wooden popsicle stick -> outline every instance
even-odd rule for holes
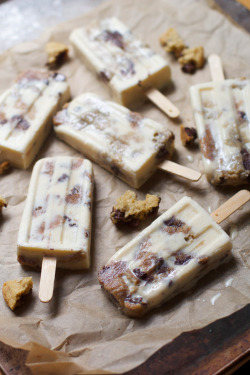
[[[173,118],[177,118],[180,114],[180,112],[178,108],[165,96],[159,91],[153,88],[151,88],[145,92],[145,94],[148,98],[151,101],[166,114],[170,117]]]
[[[250,192],[247,190],[241,190],[232,197],[213,212],[211,214],[212,218],[214,219],[217,224],[219,224],[223,221],[242,206],[248,201],[250,200]]]
[[[57,259],[54,257],[44,257],[43,259],[41,273],[39,289],[39,298],[42,302],[46,303],[50,301],[53,295],[54,285],[55,276]]]
[[[225,78],[224,74],[221,60],[219,56],[217,55],[210,55],[208,58],[209,65],[212,78],[213,81],[223,81]]]
[[[184,166],[178,164],[169,160],[166,160],[157,166],[159,170],[160,169],[166,171],[170,173],[181,177],[188,180],[193,181],[198,181],[201,177],[201,173],[199,172]]]

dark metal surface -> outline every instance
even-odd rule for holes
[[[231,19],[242,27],[249,32],[250,32],[250,11],[241,4],[238,2],[234,0],[214,0],[217,5],[223,12],[224,13],[228,15]]]
[[[199,330],[183,333],[171,343],[164,346],[143,364],[137,368],[126,373],[126,375],[176,375],[199,375],[204,374],[208,375],[225,374],[232,373],[236,368],[250,359],[250,304],[228,317],[218,320]]]
[[[236,371],[238,367],[241,367],[235,374],[250,373],[250,372],[242,372],[249,370],[249,364],[247,362],[250,358],[250,304],[240,310],[225,318],[216,321],[201,329],[183,333],[170,343],[164,346],[149,358],[146,362],[134,369],[125,373],[124,375],[201,375],[227,375],[232,374]],[[31,375],[30,371],[25,365],[25,361],[29,352],[19,349],[15,349],[0,342],[0,362],[6,375]]]

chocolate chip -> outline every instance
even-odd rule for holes
[[[45,209],[44,211],[42,206],[37,206],[39,207],[34,208],[33,213],[32,213],[34,217],[39,216],[37,215],[41,215],[40,214],[45,212]]]
[[[72,204],[76,204],[80,202],[81,198],[81,189],[79,185],[76,185],[71,191],[70,193],[66,195],[66,202]]]
[[[23,130],[27,130],[30,126],[30,125],[27,120],[26,121],[22,115],[16,115],[11,118],[11,122],[14,123],[15,128]]]
[[[208,260],[208,259],[207,255],[206,257],[202,257],[198,259],[198,263],[202,265],[203,265],[207,264]]]
[[[56,72],[52,74],[52,78],[59,82],[62,82],[66,80],[66,78],[63,74],[57,73]]]
[[[146,304],[145,302],[143,303],[143,301],[142,297],[135,297],[129,296],[124,300],[129,302],[131,303],[138,304]]]
[[[110,72],[106,71],[100,71],[99,76],[98,74],[99,79],[103,81],[104,82],[109,82],[111,80],[111,76]]]
[[[240,120],[244,120],[241,122],[247,121],[247,116],[245,112],[243,111],[238,111],[238,115],[240,118]]]
[[[122,34],[121,35],[118,31],[114,31],[106,30],[103,33],[103,37],[105,41],[108,41],[120,48],[124,50],[125,49],[125,45]]]
[[[126,58],[123,58],[122,61],[121,67],[120,71],[122,75],[126,76],[130,75],[134,75],[136,73],[134,67],[134,63],[130,60]]]
[[[196,72],[196,66],[194,62],[189,62],[191,63],[188,63],[182,66],[182,68],[181,68],[184,73],[193,74]]]
[[[120,170],[118,166],[114,165],[113,166],[112,164],[111,169],[115,175],[122,175],[122,172]]]
[[[245,148],[241,150],[242,159],[243,161],[243,165],[246,170],[250,170],[250,154],[247,150],[247,148],[246,150]]]
[[[178,219],[174,216],[173,216],[169,219],[164,221],[164,223],[166,226],[164,229],[167,233],[171,235],[175,233],[182,232],[186,234],[191,230],[191,228],[187,226],[184,222]]]
[[[87,238],[89,237],[89,230],[84,229],[84,237]]]
[[[179,252],[175,254],[175,258],[176,258],[174,263],[177,265],[183,265],[188,263],[192,258],[192,256],[181,252]]]
[[[140,268],[135,268],[134,270],[133,268],[133,273],[135,274],[137,278],[144,280],[147,278],[147,273],[140,270]]]
[[[58,182],[62,182],[67,180],[68,178],[69,180],[69,175],[68,175],[64,173],[58,180]]]
[[[158,159],[162,159],[167,157],[169,153],[168,152],[167,147],[166,149],[166,145],[163,145],[163,147],[162,145],[156,155],[157,160]]]

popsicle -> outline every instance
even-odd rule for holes
[[[70,90],[65,76],[56,72],[50,73],[45,71],[29,70],[20,75],[10,89],[4,92],[0,97],[0,160],[4,161],[7,160],[14,166],[25,169],[29,167],[38,152],[51,129],[53,116],[65,102],[69,100],[70,96]]]
[[[59,157],[40,159],[35,165],[32,174],[26,202],[21,221],[18,235],[17,248],[18,261],[23,265],[35,267],[46,267],[52,263],[52,277],[55,266],[66,269],[81,270],[90,266],[91,216],[91,212],[93,185],[93,179],[92,166],[91,162],[85,159],[61,156]],[[45,282],[47,276],[45,271]],[[41,281],[43,278],[43,269],[42,274]]]
[[[73,30],[70,36],[70,40],[77,53],[83,61],[93,72],[97,74],[98,78],[108,85],[112,96],[117,102],[132,109],[134,109],[149,99],[153,102],[170,117],[179,117],[179,110],[162,94],[157,90],[162,90],[169,85],[170,77],[170,69],[167,61],[150,49],[146,44],[135,38],[129,29],[120,21],[116,18],[109,18],[87,27],[80,28]]]
[[[76,98],[70,103],[65,105],[63,110],[58,113],[54,118],[54,129],[58,137],[85,155],[85,156],[94,161],[133,187],[138,188],[154,173],[157,167],[191,180],[196,181],[200,178],[201,174],[188,168],[184,167],[165,159],[171,158],[174,148],[174,135],[167,127],[143,116],[138,113],[132,112],[117,103],[104,101],[94,94],[89,93],[85,93]]]
[[[229,236],[216,224],[220,222],[250,199],[250,191],[241,191],[221,210],[217,209],[211,217],[201,206],[189,197],[184,197],[159,217],[148,227],[112,256],[106,265],[99,270],[99,282],[111,298],[125,314],[134,317],[140,317],[150,310],[160,305],[179,293],[187,290],[195,284],[206,273],[230,259],[232,244]]]
[[[250,80],[244,79],[232,79],[224,80],[224,76],[219,56],[211,55],[209,61],[213,82],[206,83],[195,85],[190,88],[190,92],[196,126],[198,134],[204,167],[207,178],[212,184],[237,185],[245,184],[250,182],[250,109],[249,105],[250,101]]]

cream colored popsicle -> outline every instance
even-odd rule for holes
[[[250,80],[244,79],[234,79],[224,80],[224,76],[219,57],[213,55],[210,61],[212,68],[211,72],[214,81],[206,83],[195,85],[190,88],[190,92],[196,126],[200,144],[205,172],[208,180],[213,184],[237,185],[249,183],[250,177]]]
[[[184,197],[159,217],[149,226],[122,248],[115,253],[105,266],[99,270],[99,281],[103,288],[124,313],[130,316],[142,316],[148,311],[160,305],[179,293],[185,291],[195,284],[201,277],[230,258],[232,245],[229,237],[202,207],[189,197]]]
[[[53,116],[65,102],[69,100],[70,96],[70,92],[68,84],[64,75],[56,73],[51,73],[44,71],[28,70],[19,76],[12,87],[0,96],[0,160],[8,160],[13,165],[20,168],[28,168],[38,152],[51,129],[52,121]]]
[[[93,183],[92,165],[90,161],[79,158],[67,157],[53,157],[39,160],[35,165],[32,174],[26,203],[20,225],[17,244],[17,250],[18,260],[22,265],[26,265],[34,267],[41,267],[43,259],[54,257],[57,261],[57,267],[69,269],[81,269],[88,268],[90,264],[91,215]]]
[[[64,109],[57,114],[54,118],[54,129],[58,137],[106,169],[111,172],[134,188],[139,188],[155,171],[158,168],[168,172],[192,181],[198,181],[201,176],[200,172],[188,168],[165,159],[171,158],[174,148],[174,135],[168,128],[154,121],[113,102],[104,101],[94,94],[86,93],[74,99],[71,103],[65,105]]]
[[[96,73],[101,80],[107,84],[115,101],[123,105],[133,109],[147,100],[147,97],[171,117],[175,117],[179,116],[179,111],[167,98],[157,91],[165,88],[169,85],[170,75],[170,69],[168,64],[165,59],[158,55],[153,51],[144,43],[134,37],[130,30],[120,21],[116,18],[109,18],[101,21],[97,24],[86,27],[73,30],[70,36],[70,40],[78,54],[89,68]]]
[[[138,188],[154,173],[158,164],[166,158],[170,158],[174,150],[174,136],[172,132],[164,126],[135,112],[130,112],[128,109],[113,102],[108,102],[104,101],[94,94],[85,93],[66,105],[64,109],[57,114],[54,119],[54,129],[57,136],[92,160],[108,170],[133,187]]]

